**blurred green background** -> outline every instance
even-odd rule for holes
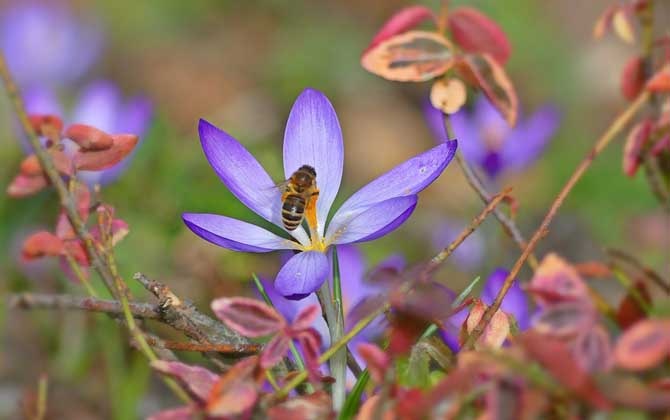
[[[321,90],[332,100],[344,132],[345,152],[344,182],[337,203],[376,176],[434,144],[419,108],[431,85],[389,83],[360,68],[359,55],[386,19],[396,10],[411,3],[400,1],[198,1],[137,1],[71,2],[76,13],[96,15],[108,39],[102,58],[80,85],[100,76],[117,82],[127,95],[145,93],[153,100],[156,111],[152,126],[129,170],[121,179],[103,190],[103,196],[130,225],[130,235],[115,249],[124,279],[139,270],[170,285],[175,291],[206,308],[214,296],[248,292],[251,271],[272,277],[280,267],[276,256],[233,253],[204,242],[187,230],[179,217],[185,211],[218,213],[253,221],[258,219],[229,193],[206,162],[197,137],[197,121],[202,117],[225,129],[249,148],[275,179],[281,180],[281,148],[284,124],[295,97],[307,86]],[[545,103],[555,103],[562,112],[562,126],[541,160],[526,172],[500,180],[492,188],[512,186],[520,205],[517,223],[529,237],[564,182],[615,114],[626,105],[618,89],[620,68],[636,49],[609,36],[598,43],[591,38],[592,23],[609,1],[491,1],[452,2],[475,6],[500,23],[509,37],[514,51],[507,67],[527,114]],[[4,309],[0,313],[3,348],[0,354],[0,418],[17,414],[19,402],[35,388],[39,373],[48,372],[51,380],[50,413],[56,418],[134,418],[170,404],[170,398],[149,371],[143,358],[127,348],[127,340],[116,324],[102,316],[37,312],[29,313]],[[598,160],[570,195],[538,253],[553,249],[576,263],[602,257],[602,247],[613,246],[632,251],[645,262],[668,275],[668,225],[642,174],[631,180],[621,170],[621,141],[615,142]],[[52,190],[27,199],[0,198],[0,293],[4,296],[19,291],[83,293],[59,274],[55,263],[27,266],[17,261],[21,242],[32,231],[53,226],[58,206]],[[418,209],[404,227],[382,239],[361,246],[371,265],[392,253],[402,252],[411,263],[424,261],[435,252],[431,244],[431,227],[445,217],[466,223],[482,209],[481,204],[453,163],[435,184],[422,193]],[[439,274],[441,281],[458,290],[476,275],[486,276],[495,266],[509,267],[519,253],[492,219],[482,226],[486,256],[476,269],[466,272],[449,263]],[[15,174],[23,154],[15,137],[6,99],[0,99],[0,184],[4,190]],[[661,4],[658,12],[668,25],[668,9]],[[136,284],[130,284],[137,296],[150,299]],[[437,10],[439,1],[421,2]],[[73,101],[77,87],[66,94]]]

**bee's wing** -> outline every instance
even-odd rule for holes
[[[268,190],[273,189],[271,190],[277,189],[281,192],[284,193],[287,189],[288,186],[290,182],[290,180],[285,180],[287,181],[283,181],[276,184],[271,187],[267,187]]]

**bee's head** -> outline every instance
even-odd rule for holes
[[[311,166],[307,165],[302,165],[299,169],[299,171],[304,171],[309,173],[314,177],[316,177],[316,173],[315,169]]]

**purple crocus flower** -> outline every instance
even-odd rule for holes
[[[476,102],[470,112],[464,108],[450,116],[454,134],[459,140],[459,147],[467,161],[482,168],[491,179],[495,178],[503,172],[517,172],[523,170],[539,158],[544,149],[557,130],[560,117],[558,111],[551,105],[544,106],[527,119],[520,118],[516,126],[511,128],[489,101],[482,96]],[[427,102],[424,106],[424,112],[429,126],[437,141],[443,141],[448,138],[444,124],[442,112]]]
[[[285,235],[280,236],[264,228],[222,215],[187,213],[183,214],[183,220],[194,233],[215,244],[233,250],[247,252],[267,252],[281,250],[299,251],[286,262],[276,277],[274,287],[281,295],[294,299],[300,299],[317,290],[328,277],[330,264],[327,255],[329,246],[368,241],[381,237],[397,228],[410,216],[417,204],[417,194],[433,182],[442,172],[454,156],[457,145],[456,141],[447,141],[402,163],[354,193],[335,213],[326,227],[326,220],[340,185],[343,168],[343,148],[342,135],[336,113],[325,95],[313,89],[306,89],[298,97],[290,113],[285,132],[283,151],[285,179],[303,165],[314,167],[320,194],[316,203],[316,226],[310,226],[310,236],[302,226],[288,232],[283,226],[281,218],[281,193],[276,184],[254,157],[233,137],[204,120],[200,120],[199,129],[200,139],[207,159],[225,185],[246,206],[281,229]]]
[[[524,330],[529,328],[531,315],[527,296],[516,280],[505,296],[500,307],[503,312],[513,315],[520,330]],[[491,273],[483,287],[480,298],[485,305],[491,305],[495,299],[509,273],[510,272],[502,268],[498,268]],[[470,311],[466,308],[455,314],[450,317],[448,322],[447,329],[454,332],[448,335],[442,331],[442,337],[449,347],[454,351],[458,351],[460,347],[458,343],[458,334]]]
[[[126,101],[122,98],[119,88],[111,82],[99,80],[91,83],[84,89],[71,113],[65,113],[54,91],[35,87],[27,90],[24,96],[27,111],[32,114],[51,114],[64,117],[65,123],[78,123],[90,125],[111,134],[129,133],[137,135],[141,142],[149,126],[152,113],[152,104],[145,96],[136,96]],[[78,177],[91,186],[95,184],[106,185],[116,180],[129,164],[137,148],[136,146],[134,151],[127,157],[117,164],[107,169],[99,171],[78,171]],[[33,148],[24,140],[23,145],[27,152],[31,153]]]
[[[0,49],[4,52],[9,68],[17,79],[18,83],[24,86],[61,86],[79,79],[94,63],[101,51],[103,42],[103,35],[90,24],[79,20],[61,3],[53,2],[15,1],[0,14]]]

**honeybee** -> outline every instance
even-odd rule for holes
[[[306,208],[312,199],[316,199],[319,194],[316,184],[316,172],[314,168],[308,165],[303,165],[291,175],[289,179],[279,184],[278,186],[282,192],[282,221],[285,228],[289,231],[295,230],[302,222],[304,218]]]

